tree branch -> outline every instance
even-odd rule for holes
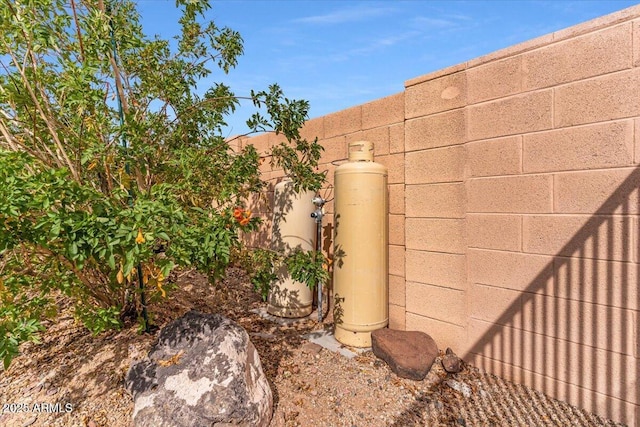
[[[109,59],[113,72],[115,81],[116,89],[119,94],[125,116],[129,111],[129,106],[124,92],[120,70],[117,63],[113,52],[109,52],[108,55]],[[111,17],[106,13],[105,5],[103,0],[98,0],[98,6],[101,12],[106,16],[109,21],[111,21]]]
[[[79,180],[79,177],[75,168],[68,156],[65,149],[51,120],[45,113],[44,109],[34,90],[26,74],[25,69],[21,67],[15,54],[7,44],[7,42],[3,40],[3,44],[6,52],[11,58],[14,65],[22,78],[22,82],[34,104],[36,110],[45,124],[59,152],[63,159],[64,164],[69,168],[74,179]],[[34,72],[37,70],[37,65],[35,57],[31,51],[32,64]],[[27,34],[23,32],[24,37],[28,40]],[[42,94],[42,89],[38,88],[40,91]],[[43,97],[43,101],[47,98],[45,97]]]
[[[75,1],[71,0],[71,6],[73,14],[74,20],[76,26],[76,30],[79,44],[80,52],[80,62],[84,62],[84,57],[85,57],[82,37],[78,20],[76,9]]]

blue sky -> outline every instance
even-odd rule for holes
[[[222,0],[213,2],[206,18],[240,32],[244,40],[244,54],[229,75],[214,74],[211,81],[221,81],[230,85],[237,95],[247,95],[251,89],[266,89],[269,84],[278,82],[289,98],[310,100],[310,118],[320,116],[402,91],[406,80],[478,57],[515,44],[635,5],[637,1],[618,0],[598,1],[417,1],[301,1]],[[166,39],[177,32],[174,0],[138,0],[143,26],[148,35],[159,34]],[[240,109],[228,119],[229,127],[226,131],[229,135],[247,132],[245,122],[253,110],[248,106]],[[201,86],[208,86],[210,82],[204,81]]]

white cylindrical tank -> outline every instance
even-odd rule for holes
[[[286,255],[297,248],[307,251],[313,250],[316,231],[316,225],[311,217],[314,207],[312,200],[315,195],[312,191],[295,192],[294,185],[290,179],[286,178],[275,186],[274,193],[274,212],[271,245],[272,250],[277,251]],[[268,296],[267,312],[276,316],[292,318],[308,316],[312,311],[313,293],[306,284],[293,280],[284,266],[277,271],[278,278],[272,284]]]
[[[373,144],[367,141],[349,142],[349,162],[338,166],[335,171],[334,230],[334,308],[335,338],[344,344],[356,347],[371,347],[371,331],[385,327],[388,323],[388,224],[387,169],[383,165],[373,162]]]

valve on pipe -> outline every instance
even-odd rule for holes
[[[317,196],[312,199],[312,203],[316,206],[316,210],[312,213],[311,212],[311,217],[315,219],[316,223],[321,223],[324,215],[324,211],[323,207],[326,202],[326,200],[319,196]]]

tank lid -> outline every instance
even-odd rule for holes
[[[362,161],[373,161],[374,157],[373,152],[374,147],[372,142],[368,141],[356,141],[348,143],[348,157],[349,161],[353,162]]]

